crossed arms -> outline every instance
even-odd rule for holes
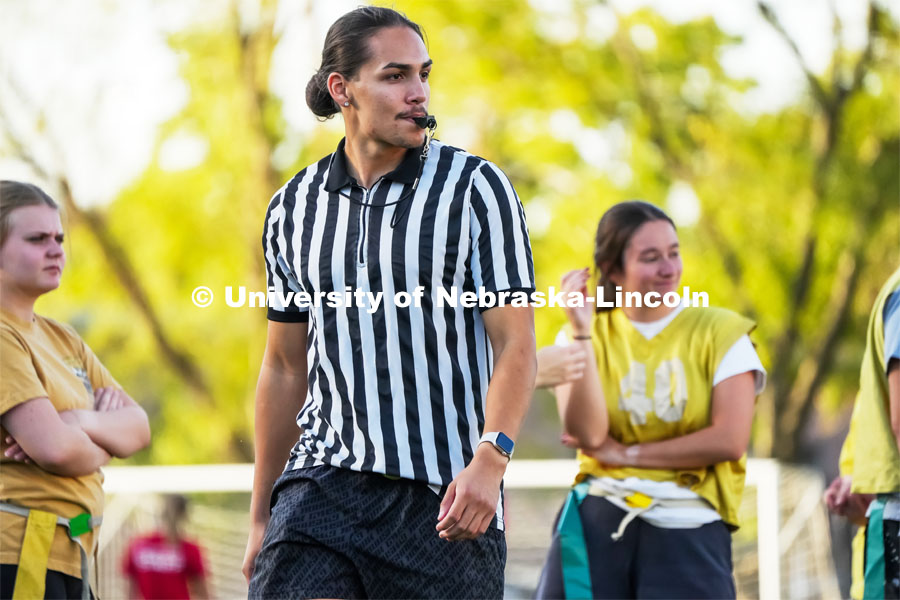
[[[48,397],[33,398],[10,409],[0,417],[0,421],[9,434],[5,442],[11,445],[3,453],[8,457],[21,462],[30,462],[55,475],[76,477],[91,474],[110,461],[111,457],[126,457],[149,445],[150,429],[146,413],[128,394],[118,388],[106,387],[95,390],[93,408],[58,412]]]

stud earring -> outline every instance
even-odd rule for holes
[[[345,101],[342,105],[346,107],[350,105],[349,101]]]

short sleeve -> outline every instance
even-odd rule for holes
[[[892,293],[888,298],[883,309],[884,331],[884,367],[886,372],[889,363],[892,359],[896,359],[900,360],[900,290]]]
[[[726,353],[716,370],[713,381],[713,386],[730,377],[746,372],[753,372],[755,381],[755,395],[761,394],[765,387],[767,374],[748,335],[743,335]]]
[[[2,359],[0,363],[0,414],[4,414],[12,408],[31,399],[49,396],[41,381],[34,367],[32,354],[22,339],[16,335],[14,331],[5,326],[0,329],[0,355]]]
[[[504,173],[491,163],[485,161],[475,172],[470,193],[470,232],[472,248],[471,268],[476,289],[483,287],[487,292],[518,291],[534,292],[535,287],[532,254],[523,208],[513,187]]]
[[[302,290],[290,266],[289,259],[294,255],[290,247],[294,226],[292,212],[293,204],[287,196],[291,196],[292,188],[286,186],[273,197],[266,214],[262,241],[267,277],[267,288],[270,292],[267,318],[272,321],[283,322],[307,322],[309,317],[308,307],[301,308],[291,301],[294,295]],[[285,203],[289,205],[286,210]]]
[[[114,387],[122,390],[122,387],[114,378],[84,341],[79,338],[81,345],[82,358],[84,366],[90,380],[91,385],[94,390],[104,387]]]

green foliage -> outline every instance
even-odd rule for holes
[[[826,376],[816,395],[823,409],[836,410],[853,398],[867,312],[876,291],[900,258],[897,89],[897,24],[883,18],[863,85],[843,105],[837,139],[826,159],[828,113],[809,96],[778,113],[747,116],[733,102],[753,84],[728,78],[718,61],[723,49],[737,41],[720,32],[711,18],[674,26],[649,10],[618,16],[618,28],[605,40],[587,26],[595,3],[574,1],[570,36],[554,34],[552,25],[562,17],[542,13],[524,2],[398,2],[391,4],[425,26],[434,65],[431,111],[440,117],[439,138],[496,162],[512,177],[530,222],[538,289],[557,284],[564,271],[590,265],[596,224],[606,208],[623,199],[641,198],[663,205],[674,182],[687,182],[700,198],[700,221],[680,228],[687,285],[710,293],[711,303],[747,313],[759,322],[755,338],[765,365],[783,361],[790,367],[766,394],[791,393],[825,339],[838,296],[850,273],[859,270],[859,279]],[[206,140],[209,150],[201,165],[169,173],[156,161],[105,212],[106,223],[133,265],[170,342],[200,369],[207,393],[188,385],[163,357],[154,334],[104,262],[103,254],[84,227],[75,227],[73,253],[62,291],[50,296],[40,307],[77,325],[110,369],[151,414],[155,441],[137,460],[156,463],[217,462],[252,459],[253,390],[265,340],[265,311],[225,307],[224,285],[265,289],[260,240],[266,204],[279,185],[300,168],[333,150],[340,137],[340,124],[332,122],[309,135],[289,169],[272,174],[270,153],[288,134],[278,100],[252,87],[265,77],[247,78],[247,52],[256,45],[244,43],[234,22],[224,22],[178,33],[170,39],[191,97],[183,111],[160,129],[158,148],[173,134],[186,132]],[[798,312],[795,285],[807,238],[817,238],[806,300]],[[561,310],[544,308],[535,314],[539,346],[551,343],[564,320]],[[198,309],[189,302],[192,288],[207,284],[217,296],[212,308]],[[796,345],[779,351],[778,343],[793,318],[800,332]],[[656,37],[643,50],[634,44],[635,27]],[[546,400],[541,408],[545,419],[556,419]],[[268,66],[266,55],[249,62]]]

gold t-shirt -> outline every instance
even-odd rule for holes
[[[36,398],[47,397],[58,411],[93,408],[93,390],[100,387],[119,386],[93,353],[70,326],[36,315],[30,324],[4,311],[0,312],[0,416],[19,404]],[[36,465],[17,462],[0,455],[0,501],[45,511],[67,518],[86,512],[96,516],[101,515],[103,508],[103,476],[100,471],[80,477],[69,477],[52,474]],[[58,525],[50,552],[48,568],[75,577],[81,578],[81,561],[79,548],[68,536],[64,527]],[[0,511],[0,564],[18,564],[24,533],[25,518]],[[81,539],[87,549],[92,550],[99,534],[99,528],[83,535]],[[9,446],[5,442],[8,432],[0,425],[0,453]]]

